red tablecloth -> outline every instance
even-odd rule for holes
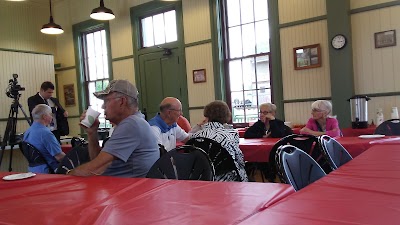
[[[367,135],[374,134],[374,132],[376,128],[376,126],[369,126],[368,128],[360,129],[347,128],[341,129],[342,133],[344,137],[357,137],[361,135]]]
[[[281,139],[277,138],[266,138],[248,139],[240,138],[240,148],[244,155],[244,160],[251,162],[269,162],[269,155],[272,148],[277,141]],[[359,155],[373,145],[381,144],[385,145],[390,144],[400,144],[400,137],[389,137],[369,139],[364,139],[357,137],[340,137],[336,139],[336,140],[343,145],[352,156],[355,157]]]
[[[77,177],[62,175],[49,175],[39,174],[34,177],[23,180],[11,181],[0,180],[0,224],[116,224],[205,224],[209,225],[216,224],[234,224],[259,211],[267,208],[294,192],[290,185],[282,184],[219,182],[188,181],[166,180],[140,178],[119,178],[102,176],[86,177]],[[1,177],[10,173],[0,172]]]
[[[399,224],[400,218],[400,145],[377,145],[372,147],[358,157],[318,181],[291,195],[266,210],[259,212],[248,218],[239,224],[272,224],[276,225],[285,224],[324,224],[368,224],[372,225],[391,224]]]
[[[61,148],[64,153],[68,153],[72,148],[72,145],[70,144],[63,144],[62,143]]]

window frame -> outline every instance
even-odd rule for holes
[[[272,103],[274,98],[273,85],[272,63],[271,50],[271,41],[269,41],[269,52],[261,53],[232,58],[230,57],[229,34],[227,4],[227,0],[220,0],[221,22],[222,49],[223,53],[223,65],[225,73],[224,72],[225,86],[225,91],[226,101],[233,114],[234,108],[232,102],[230,82],[229,65],[231,61],[238,60],[242,60],[248,58],[254,58],[256,63],[256,58],[262,56],[267,56],[269,60],[269,64],[268,66],[269,70],[270,86],[269,88],[264,88],[265,90],[269,90],[271,98]],[[233,116],[230,121],[234,124],[234,127],[245,127],[249,126],[249,122],[246,122],[246,111],[244,106],[244,122],[238,123],[233,123]],[[244,93],[247,91],[255,91],[257,92],[261,90],[257,85],[255,89],[246,90],[243,88],[240,92]],[[257,101],[257,112],[260,104],[259,101],[259,96],[258,93],[256,97]],[[256,84],[257,84],[257,70],[255,70]],[[244,25],[249,23],[242,24],[236,25],[241,27]],[[270,24],[270,19],[268,16],[268,21]],[[256,23],[255,19],[252,23]],[[269,36],[271,40],[271,33]],[[243,105],[245,106],[245,102]]]
[[[84,113],[82,112],[88,108],[89,100],[89,96],[88,89],[86,81],[85,74],[88,74],[86,70],[85,66],[83,62],[83,58],[86,53],[84,51],[83,34],[92,32],[98,30],[103,29],[105,30],[106,40],[107,53],[108,65],[109,81],[113,80],[113,73],[111,53],[111,46],[110,31],[109,22],[107,21],[88,20],[72,25],[75,53],[76,75],[77,88],[79,103],[79,114]],[[82,134],[83,132],[82,128],[81,130]]]

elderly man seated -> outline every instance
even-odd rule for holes
[[[54,172],[57,168],[59,163],[65,155],[62,151],[60,145],[58,141],[54,135],[47,126],[50,124],[53,119],[52,109],[48,105],[44,104],[37,104],[32,111],[32,117],[34,121],[30,128],[24,133],[23,141],[27,142],[33,146],[39,151],[46,161],[46,164],[39,165],[32,167],[28,167],[29,172],[42,173],[49,173],[51,168]]]
[[[186,142],[189,138],[189,134],[186,133],[182,128],[177,125],[177,122],[182,113],[182,106],[181,102],[177,99],[172,97],[167,97],[161,102],[160,107],[160,112],[154,117],[148,121],[151,126],[153,132],[157,138],[157,143],[164,146],[165,150],[169,151],[176,148],[176,141]]]
[[[103,107],[105,111],[105,115],[108,120],[116,125],[114,132],[102,149],[99,145],[97,132],[99,125],[99,121],[97,117],[92,126],[88,128],[82,125],[80,126],[88,133],[88,150],[91,161],[75,168],[66,173],[69,174],[79,176],[106,175],[124,177],[145,177],[151,167],[159,157],[159,151],[155,136],[151,131],[149,124],[143,119],[143,115],[138,110],[138,92],[135,86],[125,80],[112,80],[105,90],[94,93],[96,97],[104,100]],[[81,115],[81,119],[85,118],[85,113]]]

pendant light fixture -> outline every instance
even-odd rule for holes
[[[104,7],[104,1],[102,0],[100,0],[100,7],[93,9],[92,12],[90,16],[92,19],[101,20],[111,20],[115,18],[115,16],[111,9]]]
[[[60,25],[59,25],[55,23],[54,22],[52,14],[52,9],[51,0],[49,0],[50,10],[50,22],[42,26],[41,32],[47,34],[60,34],[64,32]]]

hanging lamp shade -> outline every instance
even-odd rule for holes
[[[102,0],[100,0],[100,7],[93,9],[90,16],[92,19],[101,20],[111,20],[115,18],[115,16],[111,9],[106,8],[104,5],[104,1]]]
[[[50,19],[49,23],[43,25],[41,31],[42,33],[49,34],[60,34],[64,32],[60,25],[59,25],[55,23],[52,15],[52,11],[51,0],[49,0],[50,10]]]

